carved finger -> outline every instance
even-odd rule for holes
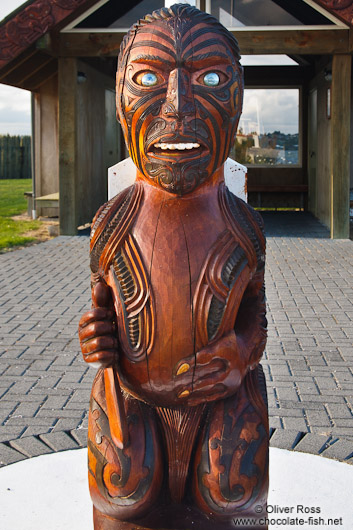
[[[196,355],[196,359],[197,365],[206,365],[216,358],[220,358],[228,360],[232,359],[237,353],[237,340],[233,330],[226,335],[212,344],[200,350]]]
[[[214,378],[206,377],[197,381],[193,383],[192,390],[192,397],[199,392],[207,393],[211,392],[220,385],[222,385],[224,391],[225,386],[226,385],[222,383],[225,381],[227,375],[224,371],[216,374]]]
[[[102,366],[107,367],[113,365],[116,359],[116,351],[112,350],[106,350],[88,354],[83,355],[85,362],[90,363],[90,365],[98,368]]]
[[[227,372],[227,368],[229,367],[229,363],[224,359],[216,358],[206,364],[202,365],[196,365],[196,369],[194,375],[193,384],[195,389],[195,385],[206,383],[212,381],[214,385],[219,381],[223,380]]]
[[[190,378],[190,374],[193,369],[194,369],[195,363],[195,356],[190,356],[186,358],[177,363],[174,369],[174,372],[177,377],[182,381],[182,379],[186,377],[188,379]]]
[[[90,354],[99,351],[114,349],[117,349],[118,345],[118,342],[116,338],[112,336],[103,336],[101,337],[97,337],[91,340],[89,340],[81,344],[81,349],[83,354]]]
[[[222,359],[217,358],[212,360],[209,364],[200,366],[196,365],[196,369],[186,371],[177,375],[176,380],[178,384],[178,394],[184,390],[190,390],[192,384],[195,388],[195,385],[208,384],[211,380],[213,384],[224,379],[228,363]]]
[[[201,403],[205,402],[209,402],[224,398],[229,394],[229,390],[226,386],[221,383],[207,386],[199,390],[193,390],[190,395],[188,399],[188,405],[194,406]]]
[[[110,335],[114,336],[115,328],[115,324],[110,321],[98,321],[93,323],[89,324],[83,328],[79,329],[79,338],[81,342],[85,342],[85,341],[93,339],[100,336]]]
[[[186,387],[177,389],[177,394],[178,398],[181,404],[185,403],[189,405],[195,405],[204,402],[213,401],[221,398],[226,396],[229,390],[228,390],[227,386],[221,383],[213,384],[205,384],[196,389],[194,386],[189,385]]]
[[[107,320],[113,321],[115,315],[113,311],[109,309],[103,308],[93,308],[85,313],[81,318],[79,322],[79,329],[83,328],[93,322]]]
[[[96,284],[92,290],[92,299],[94,306],[98,308],[109,307],[112,302],[112,298],[110,288],[105,282],[101,281]]]
[[[193,395],[188,399],[187,404],[190,406],[196,406],[203,403],[208,402],[213,402],[218,400],[225,399],[229,395],[228,391],[221,391],[219,392],[203,394],[199,393],[195,394],[195,396]]]

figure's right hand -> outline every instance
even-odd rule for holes
[[[90,310],[83,315],[79,323],[79,336],[80,344],[84,360],[92,366],[99,368],[101,367],[105,368],[114,364],[117,358],[118,341],[116,337],[116,329],[113,310],[102,307],[98,307]]]

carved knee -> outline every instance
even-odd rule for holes
[[[231,518],[238,514],[248,515],[253,513],[255,506],[260,505],[264,506],[266,502],[268,485],[268,430],[267,407],[264,402],[258,378],[257,369],[246,377],[242,386],[236,395],[223,401],[218,401],[211,410],[208,422],[196,453],[193,489],[196,503],[203,512],[224,519]]]
[[[96,508],[102,513],[114,518],[127,520],[141,516],[149,509],[156,499],[160,491],[162,479],[162,463],[154,414],[150,408],[137,400],[129,397],[125,399],[125,408],[127,419],[130,439],[127,447],[121,450],[113,443],[110,432],[108,417],[101,374],[98,374],[92,390],[89,419],[88,442],[89,472],[89,482],[91,497]]]

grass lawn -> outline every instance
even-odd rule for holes
[[[24,192],[32,190],[32,183],[31,179],[0,179],[0,251],[12,247],[25,244],[36,239],[27,234],[29,232],[38,229],[41,223],[37,220],[14,220],[10,217],[24,213],[27,209],[27,202],[24,196]]]

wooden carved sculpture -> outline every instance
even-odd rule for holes
[[[255,522],[245,528],[268,528],[257,519],[265,515],[268,481],[268,424],[265,381],[259,361],[266,343],[266,326],[264,292],[264,262],[265,240],[260,216],[224,186],[223,166],[234,140],[242,105],[243,83],[237,41],[215,18],[187,5],[181,4],[156,11],[130,28],[121,46],[117,75],[117,112],[129,151],[137,169],[136,183],[102,206],[94,218],[91,235],[92,307],[80,320],[79,333],[84,360],[99,367],[91,393],[88,440],[90,493],[93,501],[95,530],[154,528],[207,530],[241,528],[237,518],[252,518]]]

